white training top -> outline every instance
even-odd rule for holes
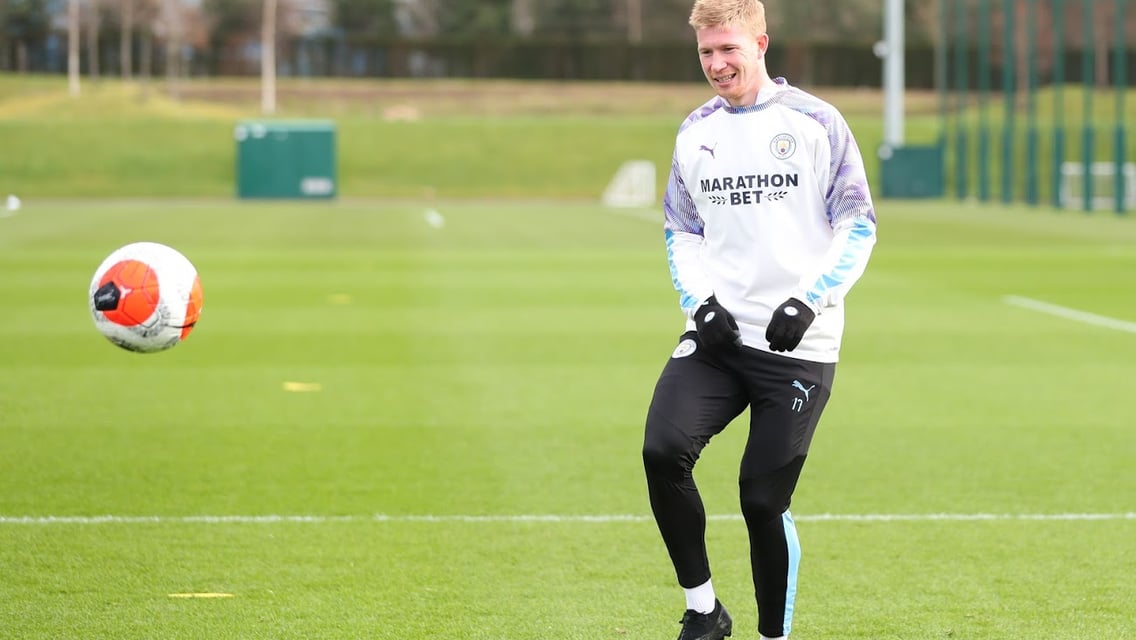
[[[843,299],[864,270],[876,239],[876,218],[860,151],[843,116],[831,105],[777,77],[773,85],[762,90],[753,106],[733,107],[717,96],[691,113],[679,128],[664,201],[666,249],[671,273],[690,330],[696,328],[691,316],[700,303],[712,295],[737,319],[744,345],[769,352],[765,331],[774,310],[790,296],[806,302],[818,315],[798,347],[785,355],[815,362],[837,362],[844,325]]]

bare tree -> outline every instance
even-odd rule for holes
[[[69,0],[68,9],[68,66],[69,92],[72,97],[78,97],[80,93],[79,62],[80,28],[80,13],[79,0]]]
[[[277,0],[264,0],[262,21],[261,64],[261,77],[262,81],[261,92],[262,114],[271,115],[276,112],[276,35],[277,13]]]
[[[98,79],[100,70],[99,65],[99,54],[100,4],[99,0],[88,0],[86,16],[86,24],[88,75],[93,79]]]
[[[133,63],[133,49],[134,9],[135,4],[134,0],[119,0],[120,32],[120,57],[121,77],[125,80],[132,79]]]
[[[807,2],[791,2],[783,5],[778,13],[769,17],[769,30],[772,35],[771,47],[778,46],[784,49],[785,68],[783,73],[788,77],[795,78],[799,84],[808,84],[812,80],[812,63],[807,42],[811,27],[819,29],[816,13]]]
[[[186,6],[179,0],[152,0],[157,4],[154,8],[154,18],[152,24],[153,33],[164,45],[164,56],[167,91],[170,96],[176,99],[180,96],[180,80],[184,73],[182,52],[186,34],[185,17]]]
[[[523,37],[531,36],[535,29],[536,25],[535,16],[533,8],[533,0],[512,0],[510,18],[512,32]]]
[[[149,86],[149,81],[153,75],[153,54],[155,35],[159,28],[159,0],[140,0],[135,8],[137,22],[140,26],[140,38],[139,47],[140,51],[139,73],[143,81],[142,97],[146,97]]]
[[[26,73],[29,68],[30,58],[29,51],[39,49],[44,46],[46,40],[50,37],[52,17],[43,1],[34,2],[27,0],[12,2],[0,0],[0,47],[5,51],[0,56],[6,58],[10,47],[14,47],[16,69],[21,73]]]
[[[176,0],[166,0],[162,5],[164,21],[166,27],[165,36],[165,68],[168,94],[176,98],[180,93],[178,82],[180,74],[179,63],[180,55],[179,55],[181,36],[181,25],[178,14]]]
[[[628,26],[628,41],[635,44],[641,43],[643,39],[643,25],[642,0],[627,0]]]
[[[414,37],[421,36],[435,35],[439,32],[440,24],[438,17],[439,9],[436,0],[396,0],[395,7],[395,20],[399,25],[399,29],[402,34]]]
[[[1107,87],[1109,83],[1110,54],[1115,22],[1119,18],[1115,14],[1115,4],[1107,3],[1098,7],[1094,13],[1096,19],[1093,26],[1095,34],[1094,40],[1095,54],[1095,72],[1096,86]]]

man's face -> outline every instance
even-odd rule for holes
[[[768,36],[764,34],[756,37],[747,31],[736,27],[716,26],[697,30],[697,45],[703,71],[711,86],[734,107],[753,105],[764,75],[761,71],[765,52],[768,45]]]

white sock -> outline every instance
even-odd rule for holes
[[[684,588],[684,592],[686,600],[686,608],[700,613],[707,614],[712,613],[715,607],[716,597],[711,581],[707,580],[704,584],[693,588]]]

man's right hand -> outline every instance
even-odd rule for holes
[[[695,310],[694,317],[698,336],[703,345],[707,347],[728,347],[734,349],[740,348],[742,344],[739,328],[736,321],[730,313],[716,301],[716,297],[712,295]]]

